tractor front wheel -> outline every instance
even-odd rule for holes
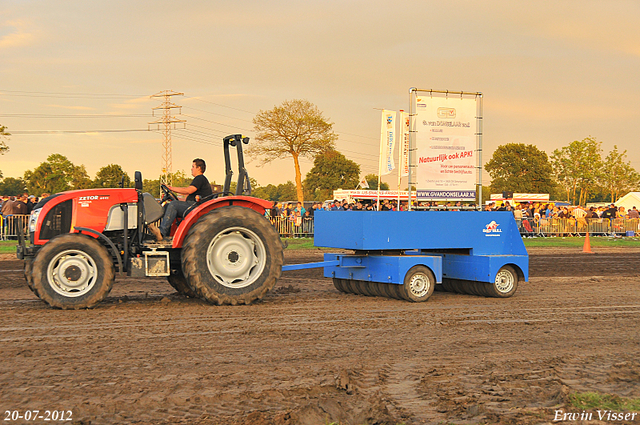
[[[224,305],[249,304],[257,299],[261,299],[275,284],[280,275],[284,259],[283,250],[278,233],[267,219],[252,209],[238,206],[229,206],[216,209],[200,218],[190,229],[183,245],[182,258],[182,269],[189,285],[201,298],[213,304]]]
[[[33,263],[32,270],[32,283],[36,294],[44,301],[53,307],[64,309],[80,309],[93,307],[105,298],[111,290],[115,277],[113,262],[106,248],[96,240],[87,236],[79,234],[64,234],[53,238],[39,251]]]
[[[185,278],[183,273],[181,269],[175,270],[172,269],[167,277],[169,284],[181,295],[186,296],[190,298],[196,298],[198,297],[194,290],[190,288]]]
[[[26,281],[29,288],[33,293],[37,295],[33,286],[33,279],[32,275],[34,258],[32,257],[25,257],[24,262],[24,266],[23,273]]]

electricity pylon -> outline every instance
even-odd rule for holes
[[[160,184],[165,184],[169,186],[173,186],[172,175],[172,150],[171,133],[172,125],[175,130],[177,123],[186,123],[186,120],[179,119],[171,115],[171,109],[182,107],[171,102],[171,96],[180,95],[184,95],[184,93],[178,93],[171,90],[166,90],[150,96],[165,98],[160,106],[152,108],[152,111],[159,110],[163,110],[163,116],[155,121],[149,123],[149,125],[156,124],[159,131],[161,126],[164,137],[163,143],[162,166],[162,173],[160,179]],[[181,110],[177,113],[182,113]]]

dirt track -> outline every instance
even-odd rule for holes
[[[9,255],[0,257],[0,302],[1,332],[0,395],[2,420],[8,410],[71,410],[77,424],[329,424],[380,424],[501,423],[525,424],[552,423],[556,409],[566,411],[567,394],[576,391],[594,391],[640,398],[640,250],[600,249],[592,256],[575,249],[531,249],[530,282],[521,286],[514,298],[500,299],[436,292],[428,302],[419,304],[339,293],[319,270],[286,272],[274,290],[259,304],[237,307],[215,307],[176,295],[164,279],[118,279],[108,300],[92,311],[59,311],[50,308],[33,296],[22,279],[21,264]],[[320,261],[320,250],[286,252],[287,263]]]

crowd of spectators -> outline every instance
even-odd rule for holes
[[[24,193],[19,196],[3,196],[0,200],[0,214],[4,217],[10,215],[29,215],[38,200],[35,196]]]
[[[577,206],[558,206],[551,203],[525,203],[510,205],[509,201],[506,201],[498,207],[495,203],[491,203],[485,207],[485,210],[489,210],[512,211],[517,219],[526,219],[541,220],[554,218],[595,219],[613,219],[620,218],[627,219],[640,218],[640,214],[635,205],[627,211],[624,207],[617,207],[612,203],[608,207],[602,206],[598,207],[592,206],[588,208]]]
[[[36,197],[27,193],[24,193],[19,196],[4,196],[0,197],[0,222],[2,227],[0,234],[6,235],[6,238],[15,239],[17,230],[18,220],[14,220],[13,217],[18,216],[26,216],[30,214],[39,199]],[[43,194],[43,196],[48,196],[47,194]]]

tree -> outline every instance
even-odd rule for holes
[[[375,174],[368,174],[364,177],[368,185],[371,190],[377,190],[378,186],[378,176]],[[386,182],[381,182],[380,185],[380,190],[389,190],[389,186]]]
[[[26,186],[24,180],[17,178],[7,177],[0,182],[0,194],[8,196],[15,196],[20,195],[25,192]]]
[[[120,165],[114,164],[109,164],[109,165],[102,167],[97,173],[92,186],[98,188],[114,188],[119,187],[124,176],[124,187],[131,187],[131,180],[128,174],[124,171]]]
[[[90,186],[91,181],[88,176],[84,165],[76,166],[64,156],[60,154],[52,154],[34,170],[29,170],[24,173],[24,177],[29,193],[39,196],[44,192],[52,194],[68,190],[86,188]]]
[[[360,166],[353,161],[348,159],[338,151],[331,149],[318,154],[314,160],[314,166],[307,174],[304,183],[305,192],[309,194],[314,200],[322,201],[330,198],[334,190],[341,188],[348,189],[355,188],[359,183]]]
[[[536,146],[519,143],[511,143],[497,147],[490,161],[486,163],[484,168],[488,172],[492,179],[490,187],[493,194],[505,191],[523,193],[550,193],[554,187],[553,171],[546,152],[539,150]]]
[[[605,159],[601,176],[601,184],[608,194],[610,194],[612,203],[616,202],[621,195],[627,192],[637,189],[640,185],[640,176],[630,164],[630,162],[626,161],[627,155],[627,151],[620,153],[616,144],[614,148]]]
[[[259,186],[258,181],[251,177],[249,177],[249,181],[251,188],[252,192],[252,196],[256,197],[255,195],[255,191]],[[229,192],[235,195],[237,187],[237,181],[234,181],[230,182]],[[212,183],[215,184],[215,182]]]
[[[252,192],[252,196],[272,201],[291,201],[296,199],[296,188],[292,181],[288,181],[287,183],[276,186],[272,184],[262,187],[258,187]]]
[[[332,129],[333,124],[328,122],[317,107],[308,101],[304,100],[293,100],[283,102],[283,104],[267,111],[260,111],[253,120],[255,130],[257,134],[254,144],[247,150],[247,154],[260,158],[261,165],[290,156],[293,158],[295,173],[296,192],[298,201],[303,202],[304,198],[300,165],[300,157],[313,158],[318,154],[328,149],[333,149],[337,136]]]
[[[580,141],[575,141],[568,145],[560,149],[555,149],[551,157],[551,161],[554,174],[558,181],[564,189],[568,200],[574,204],[586,205],[586,201],[590,193],[593,193],[597,188],[598,183],[603,166],[601,156],[601,143],[591,136]]]

